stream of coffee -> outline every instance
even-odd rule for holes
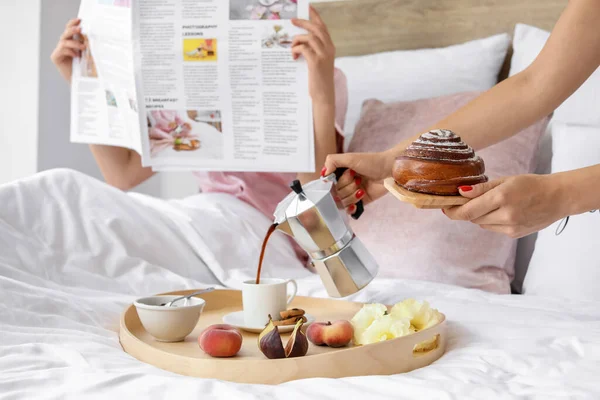
[[[278,224],[274,223],[268,230],[263,242],[259,260],[256,281],[257,286],[260,282],[260,278],[262,266],[263,261],[266,247],[269,239],[272,234],[275,230],[277,228]]]

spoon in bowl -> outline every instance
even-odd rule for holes
[[[179,297],[169,302],[161,304],[160,306],[162,306],[171,307],[173,303],[174,303],[181,300],[186,299],[186,300],[194,296],[205,293],[215,290],[214,287],[210,287],[212,288],[209,288],[197,291],[188,295]]]

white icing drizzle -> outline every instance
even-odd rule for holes
[[[471,162],[476,162],[480,160],[480,157],[477,155],[474,156],[469,158],[463,159],[457,159],[438,157],[425,157],[427,156],[411,157],[412,158],[416,158],[425,160],[442,161],[446,161],[454,163],[461,163],[468,162],[473,161]]]
[[[472,148],[463,142],[439,141],[440,139],[457,137],[452,131],[444,129],[438,129],[421,134],[419,138],[412,143],[407,149],[426,152],[431,151],[438,153],[438,157],[428,157],[424,155],[417,157],[422,159],[455,162],[457,163],[462,162],[477,161],[481,158],[475,154]],[[444,158],[443,153],[452,154],[468,154],[472,152],[473,156],[467,159],[458,160],[450,158]]]
[[[430,131],[421,135],[423,138],[427,139],[434,138],[432,139],[443,138],[447,138],[456,137],[456,136],[452,131],[444,129],[438,129],[436,130]]]
[[[440,146],[430,147],[417,145],[413,145],[409,148],[417,150],[432,151],[436,151],[436,150],[445,152],[456,153],[469,153],[473,150],[469,147],[465,149],[463,148],[445,148],[441,149],[438,147],[442,147],[444,146]]]
[[[435,142],[427,140],[422,140],[424,139],[420,138],[416,140],[412,143],[425,144],[429,144],[437,146],[454,147],[461,146],[465,146],[465,143],[461,142]]]

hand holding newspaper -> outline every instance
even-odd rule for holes
[[[82,20],[82,38],[88,47],[81,57],[74,60],[72,85],[71,142],[125,147],[140,153],[143,166],[159,170],[192,170],[314,172],[314,140],[307,68],[304,60],[292,60],[291,51],[292,37],[305,32],[291,24],[291,18],[309,19],[309,0],[210,0],[200,1],[178,0],[82,0],[79,16]]]

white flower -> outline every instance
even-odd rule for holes
[[[354,316],[350,321],[353,326],[354,330],[354,339],[356,343],[362,334],[371,324],[375,319],[381,317],[387,312],[387,308],[384,304],[375,304],[365,304]]]
[[[414,299],[407,299],[394,305],[391,310],[390,314],[396,318],[406,318],[410,320],[412,325],[417,331],[425,329],[438,323],[441,319],[441,314],[436,309],[432,309],[427,301],[420,302]]]
[[[390,315],[384,315],[374,320],[369,326],[357,339],[356,344],[364,345],[401,337],[410,334],[410,321],[407,319],[397,319]]]

